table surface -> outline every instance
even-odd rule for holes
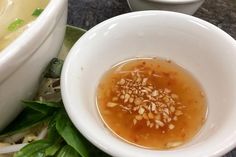
[[[109,18],[125,13],[130,12],[130,10],[126,1],[127,0],[69,0],[68,24],[83,28],[87,30],[99,23]],[[195,16],[205,20],[213,24],[222,29],[229,34],[236,40],[236,0],[206,0],[204,4],[201,7],[194,15]],[[226,157],[236,157],[236,149],[223,156]]]

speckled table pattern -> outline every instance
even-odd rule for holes
[[[83,28],[87,30],[99,23],[109,18],[125,13],[130,12],[130,10],[126,1],[127,0],[69,0],[68,24]],[[204,4],[201,7],[193,16],[195,16],[205,20],[213,24],[222,29],[229,34],[236,40],[236,0],[206,0]],[[224,157],[236,157],[236,149],[223,156]]]

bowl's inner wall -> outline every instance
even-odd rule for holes
[[[209,113],[205,125],[198,135],[190,142],[175,151],[181,153],[185,148],[185,154],[191,156],[193,155],[191,151],[187,152],[186,149],[196,149],[196,157],[207,151],[212,152],[211,148],[202,153],[198,148],[213,145],[212,149],[224,149],[227,143],[232,142],[230,135],[234,136],[236,130],[236,126],[234,121],[236,109],[236,69],[234,65],[236,56],[236,49],[235,42],[232,47],[232,40],[210,25],[186,16],[171,14],[164,16],[161,13],[157,15],[151,13],[147,15],[139,14],[119,19],[119,23],[115,20],[111,20],[98,26],[87,33],[72,50],[74,52],[69,65],[68,88],[68,92],[70,92],[70,101],[73,108],[72,113],[80,115],[80,119],[86,119],[87,123],[80,123],[81,121],[75,118],[74,122],[79,124],[75,124],[83,133],[83,129],[100,128],[96,129],[98,141],[110,140],[116,144],[120,144],[122,150],[122,147],[136,149],[111,135],[109,131],[105,128],[100,119],[96,108],[95,101],[96,87],[101,77],[105,71],[115,64],[127,59],[137,57],[158,57],[167,58],[172,60],[186,69],[193,74],[203,87],[207,96]],[[93,130],[87,132],[87,134],[92,134]],[[172,152],[162,152],[167,154]],[[95,137],[87,137],[91,139]],[[109,148],[111,146],[105,145]]]

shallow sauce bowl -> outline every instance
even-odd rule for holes
[[[67,57],[63,68],[61,81],[62,95],[65,107],[71,119],[79,131],[90,141],[99,148],[113,156],[122,157],[154,157],[158,156],[165,157],[218,157],[228,152],[236,146],[236,121],[236,70],[235,66],[236,52],[236,41],[222,30],[207,22],[191,16],[178,13],[162,11],[143,11],[139,12],[130,13],[115,17],[99,24],[87,32],[74,46]],[[104,125],[97,111],[95,99],[97,86],[102,75],[115,64],[134,57],[159,57],[172,60],[190,72],[199,82],[202,86],[206,94],[208,109],[208,114],[207,119],[203,127],[200,131],[192,140],[180,147],[166,151],[150,150],[137,147],[129,144],[123,141],[111,133]]]
[[[22,109],[23,108],[21,100],[28,99],[32,98],[35,94],[37,87],[40,82],[40,77],[43,71],[49,62],[52,58],[57,56],[63,40],[65,32],[67,15],[67,0],[51,0],[46,8],[43,12],[27,30],[22,33],[19,37],[3,50],[0,54],[0,130],[4,128],[11,120],[13,120]]]

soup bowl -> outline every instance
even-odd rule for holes
[[[101,23],[93,28],[83,35],[70,51],[63,68],[61,80],[62,96],[67,113],[78,130],[90,141],[99,148],[113,156],[122,157],[181,157],[185,156],[192,157],[218,157],[233,149],[236,145],[236,85],[236,71],[235,67],[236,49],[236,41],[226,33],[215,26],[205,21],[185,14],[163,11],[141,11],[118,16]],[[198,133],[192,140],[177,148],[168,150],[154,150],[141,148],[127,143],[120,139],[104,126],[96,106],[96,88],[103,74],[115,64],[134,57],[159,57],[169,59],[181,66],[191,73],[198,81],[201,85],[206,95],[208,111],[206,122]]]
[[[4,49],[0,53],[0,119],[0,130],[4,128],[11,120],[13,120],[22,109],[21,100],[28,99],[33,97],[39,84],[40,76],[47,65],[52,58],[56,56],[61,46],[65,32],[67,15],[67,0],[51,0],[46,8],[42,13],[27,30],[26,30],[14,41]]]

